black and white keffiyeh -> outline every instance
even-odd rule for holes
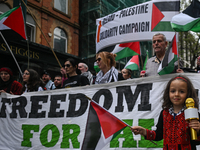
[[[111,69],[104,75],[103,76],[103,72],[100,70],[96,77],[95,84],[97,84],[108,83],[112,81],[112,78],[114,82],[118,81],[118,71],[115,67],[111,67]]]

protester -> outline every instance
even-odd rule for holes
[[[81,86],[90,85],[88,78],[84,76],[80,75],[78,75],[78,71],[81,71],[79,70],[78,69],[78,63],[72,58],[68,58],[65,63],[66,64],[64,64],[67,75],[68,78],[64,81],[63,86],[63,87],[68,88],[72,87]]]
[[[87,64],[83,63],[79,63],[78,65],[78,69],[81,71],[81,75],[86,76],[88,79],[90,83],[90,86],[93,82],[93,75],[88,69],[88,68]]]
[[[22,86],[23,84],[22,93],[37,91],[42,91],[46,90],[45,85],[45,84],[40,78],[38,74],[35,70],[31,69],[27,69],[24,71],[23,78]]]
[[[58,89],[62,88],[62,76],[60,75],[56,75],[54,79],[54,83],[56,87],[56,89]]]
[[[105,83],[114,82],[122,80],[124,80],[124,79],[121,73],[118,73],[118,70],[115,68],[116,64],[115,60],[116,54],[115,54],[108,52],[101,52],[97,54],[96,55],[96,61],[98,65],[100,70],[97,75],[96,77],[95,84],[100,84]]]
[[[121,71],[124,79],[127,80],[127,79],[131,79],[132,70],[130,69],[123,68],[125,69],[121,69],[123,70]]]
[[[135,135],[140,134],[146,138],[144,139],[158,141],[164,139],[164,143],[163,148],[165,150],[173,150],[171,149],[180,150],[186,149],[189,150],[196,150],[196,146],[195,143],[196,141],[191,140],[190,133],[190,128],[192,128],[197,131],[198,135],[198,139],[200,138],[199,133],[200,128],[200,124],[198,120],[197,119],[193,119],[189,122],[185,121],[184,113],[185,107],[185,102],[187,98],[193,98],[195,102],[195,106],[197,109],[199,105],[199,101],[195,90],[190,80],[186,76],[182,76],[180,75],[171,79],[168,83],[164,92],[163,99],[164,100],[162,106],[163,109],[160,114],[158,122],[156,126],[157,128],[155,131],[149,130],[139,126],[134,126],[130,129],[134,132]]]
[[[146,76],[153,76],[158,75],[157,71],[158,71],[159,66],[163,59],[165,55],[167,44],[168,46],[168,41],[167,43],[165,35],[161,33],[158,33],[154,35],[152,41],[152,46],[155,53],[155,56],[154,56],[147,60],[146,67],[145,77]],[[178,67],[178,62],[174,62],[176,63],[173,65],[175,65],[173,73],[177,72],[178,73],[183,73],[183,70],[179,68]],[[182,65],[181,63],[180,66]]]
[[[20,95],[21,93],[22,88],[22,84],[17,81],[13,79],[13,73],[10,68],[9,68],[4,67],[0,69],[0,94],[4,92],[5,93],[13,94],[16,95]]]
[[[46,71],[44,71],[42,77],[43,80],[46,85],[45,86],[47,90],[52,90],[56,88],[53,81],[52,82],[50,74]]]

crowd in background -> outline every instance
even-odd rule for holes
[[[82,62],[77,62],[74,58],[69,58],[65,61],[64,66],[60,69],[60,73],[55,76],[54,79],[51,79],[51,75],[45,70],[40,76],[35,70],[31,69],[26,69],[22,75],[23,81],[21,83],[13,79],[13,73],[11,69],[7,67],[0,68],[0,94],[4,92],[17,95],[20,95],[27,92],[39,91],[59,89],[64,88],[68,88],[80,86],[86,86],[94,84],[101,84],[120,81],[130,79],[132,78],[132,70],[124,68],[120,71],[116,69],[116,62],[115,60],[116,54],[108,52],[100,52],[96,54],[96,62],[95,62],[98,66],[99,71],[94,73],[96,74],[92,74],[88,67],[86,63]],[[167,44],[165,35],[161,33],[158,33],[153,36],[152,42],[152,46],[156,55],[148,60],[146,66],[146,70],[142,70],[140,73],[140,77],[151,76],[158,75],[157,72],[159,66],[165,55]],[[184,71],[177,67],[177,61],[174,65],[174,73],[183,73]],[[197,70],[200,65],[200,58],[197,61]]]

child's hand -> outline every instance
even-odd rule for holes
[[[200,127],[200,122],[198,120],[194,119],[192,119],[191,121],[190,119],[189,126],[189,127],[193,128],[195,130],[199,133]]]
[[[132,128],[131,126],[131,131],[136,135],[141,134],[139,135],[146,136],[147,132],[146,134],[146,129],[140,126],[133,126]]]

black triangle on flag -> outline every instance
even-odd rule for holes
[[[82,147],[81,150],[93,150],[95,149],[98,142],[101,136],[101,128],[99,120],[95,110],[94,109],[91,105],[91,102],[90,104],[88,118],[86,127],[85,132],[85,134]]]

